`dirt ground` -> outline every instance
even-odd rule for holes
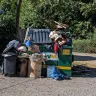
[[[80,53],[76,54],[78,53],[73,53],[75,56],[75,62],[72,63],[75,65],[80,65],[85,64],[91,67],[92,68],[93,68],[91,72],[91,75],[81,76],[75,76],[77,77],[72,76],[71,79],[71,80],[56,81],[56,80],[49,78],[42,78],[36,79],[28,78],[12,77],[6,77],[2,75],[0,75],[0,96],[96,96],[96,68],[95,70],[96,66],[96,54],[89,54],[91,55],[87,54]]]
[[[92,68],[96,68],[96,54],[85,53],[81,53],[73,52],[74,56],[74,60],[73,65],[85,65]]]

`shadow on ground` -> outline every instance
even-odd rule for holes
[[[93,78],[96,77],[96,68],[90,68],[86,66],[80,65],[76,65],[78,66],[73,66],[72,69],[72,77],[89,77]]]
[[[84,56],[74,55],[74,61],[87,61],[96,60],[96,57],[88,56]]]

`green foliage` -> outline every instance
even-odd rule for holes
[[[38,6],[34,6],[35,4],[30,2],[26,0],[24,0],[24,2],[22,4],[21,18],[20,22],[21,21],[24,23],[22,24],[21,22],[20,26],[22,27],[23,26],[24,28],[24,24],[26,27],[26,20],[28,24],[29,22],[27,21],[30,21],[33,25],[35,27],[49,27],[50,25],[50,21],[52,20],[61,21],[59,22],[70,24],[72,20],[76,20],[77,16],[78,18],[79,12],[79,3],[75,1],[67,0],[66,1],[62,0],[39,0],[42,2],[39,2]],[[47,21],[45,20],[49,21],[46,25],[46,22],[44,21]],[[25,7],[26,5],[27,7],[27,8]],[[27,14],[29,15],[26,15]]]
[[[35,3],[34,0],[23,0],[21,14],[20,21],[20,25],[22,28],[26,28],[30,25],[32,25],[32,27],[39,28],[53,28],[52,21],[57,21],[59,22],[68,24],[70,26],[69,30],[73,33],[77,35],[76,37],[82,39],[86,39],[86,38],[90,39],[91,38],[94,31],[94,27],[96,24],[96,3],[92,0],[86,0],[86,3],[85,0],[37,0]],[[26,6],[28,7],[25,7]]]
[[[92,53],[96,53],[96,28],[94,28],[94,32],[91,39],[87,39],[79,40],[73,40],[74,46],[73,51],[80,52]]]
[[[15,35],[16,34],[15,30],[16,32],[15,24],[15,20],[16,16],[15,18],[16,14],[16,0],[12,1],[14,0],[1,0],[0,3],[0,9],[4,10],[4,13],[2,14],[0,14],[0,51],[2,51],[2,50],[9,41],[15,38],[14,34]]]
[[[87,38],[91,39],[92,38],[93,30],[94,32],[92,24],[90,22],[86,21],[80,21],[78,22],[73,22],[73,25],[71,30],[76,34],[76,38],[81,39],[87,39]]]
[[[30,26],[34,27],[35,28],[53,28],[54,25],[53,25],[52,21],[57,21],[63,23],[65,23],[70,26],[69,29],[72,33],[76,34],[76,37],[80,39],[91,39],[94,43],[91,45],[94,46],[95,46],[95,39],[92,39],[94,37],[93,34],[96,34],[96,32],[94,29],[96,26],[96,1],[94,0],[22,0],[22,6],[20,15],[20,27],[25,29],[26,28]],[[8,41],[12,36],[13,38],[13,34],[15,34],[15,28],[16,10],[16,4],[17,0],[0,0],[0,9],[4,10],[4,13],[0,15],[0,41],[3,38],[7,40]],[[82,46],[86,45],[87,47],[87,42],[86,40],[86,44],[83,44],[83,45],[80,43]],[[7,36],[6,39],[4,34],[7,34],[8,38]],[[89,45],[89,40],[88,43]],[[80,48],[82,48],[81,46]],[[89,48],[88,46],[87,48]]]
[[[86,39],[88,40],[83,39],[85,40],[75,40],[73,41],[74,47],[74,49],[72,50],[79,52],[86,52],[87,51],[86,48],[88,48],[90,43],[90,40]]]
[[[95,3],[84,4],[86,3],[81,3],[82,7],[81,5],[80,11],[81,11],[83,16],[88,19],[94,16],[95,14],[96,16],[96,3],[94,2]]]
[[[27,28],[30,23],[32,22],[33,14],[33,7],[31,3],[27,0],[24,0],[24,2],[22,2],[22,5],[20,17],[20,26],[23,28]]]
[[[91,46],[95,47],[93,48],[96,49],[96,29],[95,27],[94,32],[92,38],[90,44],[91,42]]]
[[[79,52],[92,53],[96,53],[96,37],[95,39],[91,39],[91,40],[88,39],[84,40],[86,39],[80,40],[75,40],[73,41],[74,45],[73,51]]]

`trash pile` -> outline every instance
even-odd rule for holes
[[[30,33],[30,31],[29,32],[25,37],[24,44],[21,44],[19,41],[15,40],[10,41],[6,46],[6,47],[3,52],[2,55],[4,58],[4,60],[2,66],[2,74],[4,74],[6,76],[11,76],[30,77],[37,78],[41,77],[42,69],[42,67],[48,60],[52,62],[50,63],[47,67],[47,77],[49,77],[58,80],[69,79],[69,76],[68,76],[60,71],[54,64],[52,66],[51,63],[54,62],[58,62],[58,55],[59,49],[62,50],[64,46],[70,46],[72,45],[72,41],[70,37],[70,35],[64,33],[64,32],[61,34],[59,34],[56,30],[52,31],[49,33],[49,31],[47,32],[46,33],[44,28],[43,32],[41,28],[38,32],[36,29],[33,30],[31,30],[32,32]],[[65,50],[68,54],[65,55],[70,55],[70,49],[66,49],[68,50]],[[45,50],[49,50],[50,51],[49,53]],[[50,76],[48,75],[49,73],[51,74]],[[42,33],[39,32],[41,30]],[[50,39],[51,41],[51,45],[50,43]],[[49,42],[50,45],[49,45],[48,45]],[[35,30],[35,32],[33,32],[34,31]],[[45,48],[47,49],[44,49]],[[44,51],[41,51],[42,50]],[[49,70],[51,71],[48,71]]]
[[[43,62],[45,58],[43,55],[44,54],[33,53],[35,54],[30,55],[29,58],[34,61],[39,61]]]
[[[54,53],[58,53],[58,50],[63,48],[65,46],[71,46],[72,44],[72,39],[70,38],[70,34],[68,33],[61,32],[63,33],[59,34],[61,33],[57,33],[59,32],[57,31],[53,30],[55,31],[51,31],[49,35],[49,36],[52,41],[54,45],[53,44],[54,52]]]

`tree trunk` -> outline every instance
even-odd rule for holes
[[[17,7],[16,20],[16,32],[18,33],[19,26],[19,22],[20,12],[22,0],[18,0],[17,3]]]

